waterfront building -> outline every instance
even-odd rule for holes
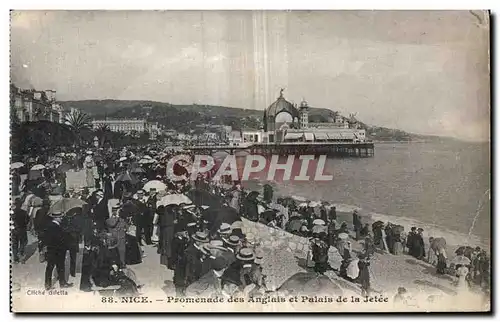
[[[278,98],[264,112],[264,128],[261,136],[257,136],[254,132],[250,131],[244,133],[248,138],[259,139],[259,142],[270,143],[293,142],[351,142],[355,143],[365,142],[366,139],[365,130],[360,128],[356,122],[351,122],[337,113],[331,120],[331,122],[319,123],[309,123],[309,112],[310,108],[306,100],[302,100],[299,107],[291,103],[284,98],[282,89]]]
[[[121,132],[129,134],[133,132],[141,133],[148,132],[151,139],[155,139],[159,133],[158,123],[152,123],[148,122],[144,119],[107,119],[103,120],[92,120],[92,126],[95,130],[100,127],[107,126],[110,131],[117,132]]]
[[[61,105],[56,102],[56,91],[52,90],[47,90],[43,91],[32,89],[27,90],[16,87],[13,83],[10,88],[12,114],[14,112],[19,122],[32,122],[44,120],[52,122],[63,123],[64,119],[64,111]]]

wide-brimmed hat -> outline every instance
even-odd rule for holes
[[[223,234],[230,234],[232,230],[231,225],[230,225],[227,223],[222,223],[219,229],[218,228],[218,233]]]
[[[216,271],[220,271],[228,267],[230,263],[229,262],[227,258],[223,256],[218,256],[216,257],[211,259],[210,265],[211,269],[215,270]]]
[[[262,264],[264,255],[264,253],[261,249],[257,249],[255,253],[255,258],[254,262],[259,265]]]
[[[86,154],[90,155],[94,153],[93,152],[89,150],[90,151],[86,151]]]
[[[237,259],[241,261],[253,261],[255,258],[254,252],[249,248],[242,248],[238,253],[236,256]]]
[[[192,204],[188,204],[184,203],[180,205],[182,209],[186,210],[190,210],[196,208],[196,205]]]
[[[202,251],[207,254],[212,254],[212,251],[218,250],[221,251],[227,251],[229,250],[223,247],[223,242],[220,240],[213,240],[208,243],[203,244],[202,247]]]
[[[232,246],[238,246],[240,242],[240,238],[238,236],[234,235],[230,235],[225,241],[227,245]]]
[[[58,210],[55,210],[50,213],[50,217],[55,218],[60,218],[64,216],[64,213],[62,211]]]
[[[194,241],[202,243],[207,243],[209,242],[208,235],[207,233],[198,231],[196,233],[191,236]]]
[[[241,221],[237,221],[233,222],[230,226],[231,226],[231,229],[242,229],[243,226],[243,222]]]

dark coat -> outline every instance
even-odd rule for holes
[[[103,228],[105,227],[105,221],[109,218],[109,214],[108,203],[106,199],[103,199],[95,205],[94,212],[94,216],[95,220],[98,224],[100,226]]]
[[[161,214],[159,214],[158,222],[159,230],[159,237],[158,252],[161,256],[160,257],[160,264],[168,266],[171,270],[174,267],[172,258],[173,256],[173,252],[172,250],[175,231],[175,222],[174,224],[175,214],[172,212],[165,211]]]
[[[47,224],[44,234],[44,243],[47,247],[47,252],[54,252],[65,251],[67,248],[66,244],[65,233],[62,228],[60,224],[58,224],[52,221]]]
[[[38,209],[35,215],[34,224],[34,228],[38,235],[42,234],[45,229],[46,225],[51,221],[51,219],[48,215],[48,212],[49,208],[42,208]]]
[[[185,266],[186,274],[186,285],[188,285],[199,279],[200,277],[208,272],[206,265],[201,260],[203,253],[194,246],[194,244],[190,244],[185,251],[186,255],[186,268]]]
[[[214,271],[210,270],[209,272],[205,274],[199,279],[190,285],[186,289],[186,296],[203,297],[209,297],[222,296],[222,289],[221,282],[220,278],[215,275]]]
[[[26,232],[30,220],[28,214],[24,209],[18,208],[13,211],[12,215],[12,219],[14,227],[14,231],[19,232]]]
[[[177,234],[173,241],[173,247],[172,245],[173,252],[172,256],[173,260],[174,270],[173,282],[176,287],[184,287],[188,285],[187,282],[186,268],[187,262],[186,250],[188,246],[189,239],[181,234]]]
[[[258,209],[256,200],[248,199],[244,201],[244,208],[243,210],[246,217],[247,218],[252,221],[257,222],[259,219]]]

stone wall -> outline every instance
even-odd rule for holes
[[[259,246],[259,247],[283,251],[283,250],[291,252],[295,256],[299,258],[306,259],[310,243],[308,238],[303,237],[292,234],[281,229],[277,229],[242,218],[243,223],[242,230],[250,242]],[[329,262],[333,269],[339,269],[342,258],[335,247],[330,247],[329,254]]]

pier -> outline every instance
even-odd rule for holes
[[[245,151],[252,154],[265,155],[327,155],[333,157],[374,157],[374,142],[294,142],[292,143],[242,143],[239,145],[229,145],[211,146],[207,145],[201,146],[191,146],[187,149],[200,153],[211,154],[220,151],[226,152],[230,154],[240,151]]]

